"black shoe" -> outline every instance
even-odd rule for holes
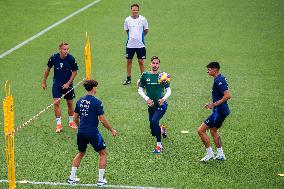
[[[123,85],[126,85],[131,84],[131,80],[124,80],[123,83]]]

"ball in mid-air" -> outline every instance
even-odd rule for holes
[[[158,77],[158,83],[166,82],[169,83],[170,82],[170,78],[171,78],[170,74],[166,73],[167,72],[163,72],[159,74]]]

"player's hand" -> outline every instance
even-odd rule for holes
[[[112,128],[110,131],[113,137],[115,137],[117,133],[115,129]]]
[[[151,107],[151,106],[155,105],[154,104],[153,100],[149,99],[147,101],[147,105]]]
[[[214,103],[206,103],[205,106],[206,109],[212,109],[214,107],[213,104]]]
[[[69,88],[69,84],[67,83],[63,85],[62,88],[63,89],[68,89]]]
[[[48,88],[47,87],[46,81],[42,81],[41,85],[44,90]]]
[[[161,107],[164,103],[164,99],[159,99],[158,102]]]

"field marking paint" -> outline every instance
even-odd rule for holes
[[[0,59],[13,52],[14,51],[27,44],[38,37],[42,35],[48,31],[59,25],[64,22],[76,15],[96,4],[100,2],[102,0],[97,0],[93,2],[78,10],[67,16],[53,24],[36,34],[23,42],[17,45],[9,50],[5,52],[0,55]]]
[[[78,186],[89,187],[94,187],[98,185],[96,184],[81,184],[69,185],[68,183],[54,182],[37,182],[24,180],[22,181],[16,181],[16,183],[25,184],[42,185],[62,186],[70,186],[74,187]],[[165,188],[149,187],[137,186],[133,186],[115,185],[106,185],[103,187],[112,188],[120,188],[137,189],[174,189],[172,188]],[[9,181],[7,180],[0,180],[0,183],[6,183]]]

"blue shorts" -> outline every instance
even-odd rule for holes
[[[135,52],[136,54],[138,59],[146,59],[146,48],[144,47],[142,48],[126,48],[126,59],[133,59]]]
[[[52,87],[52,92],[53,98],[59,98],[63,95],[67,93],[69,90],[73,88],[73,84],[72,84],[67,88],[69,89],[62,89],[62,86],[54,83]],[[74,89],[68,93],[64,98],[64,99],[69,100],[73,100],[71,99],[75,98],[75,94]]]
[[[81,152],[85,152],[88,144],[91,144],[95,151],[98,152],[106,148],[106,146],[102,137],[100,133],[86,134],[81,132],[78,132],[77,135],[77,142],[78,150]]]
[[[217,110],[216,112],[215,110],[204,122],[208,127],[212,128],[216,127],[214,128],[220,128],[225,119],[229,114],[225,115],[218,114]]]

